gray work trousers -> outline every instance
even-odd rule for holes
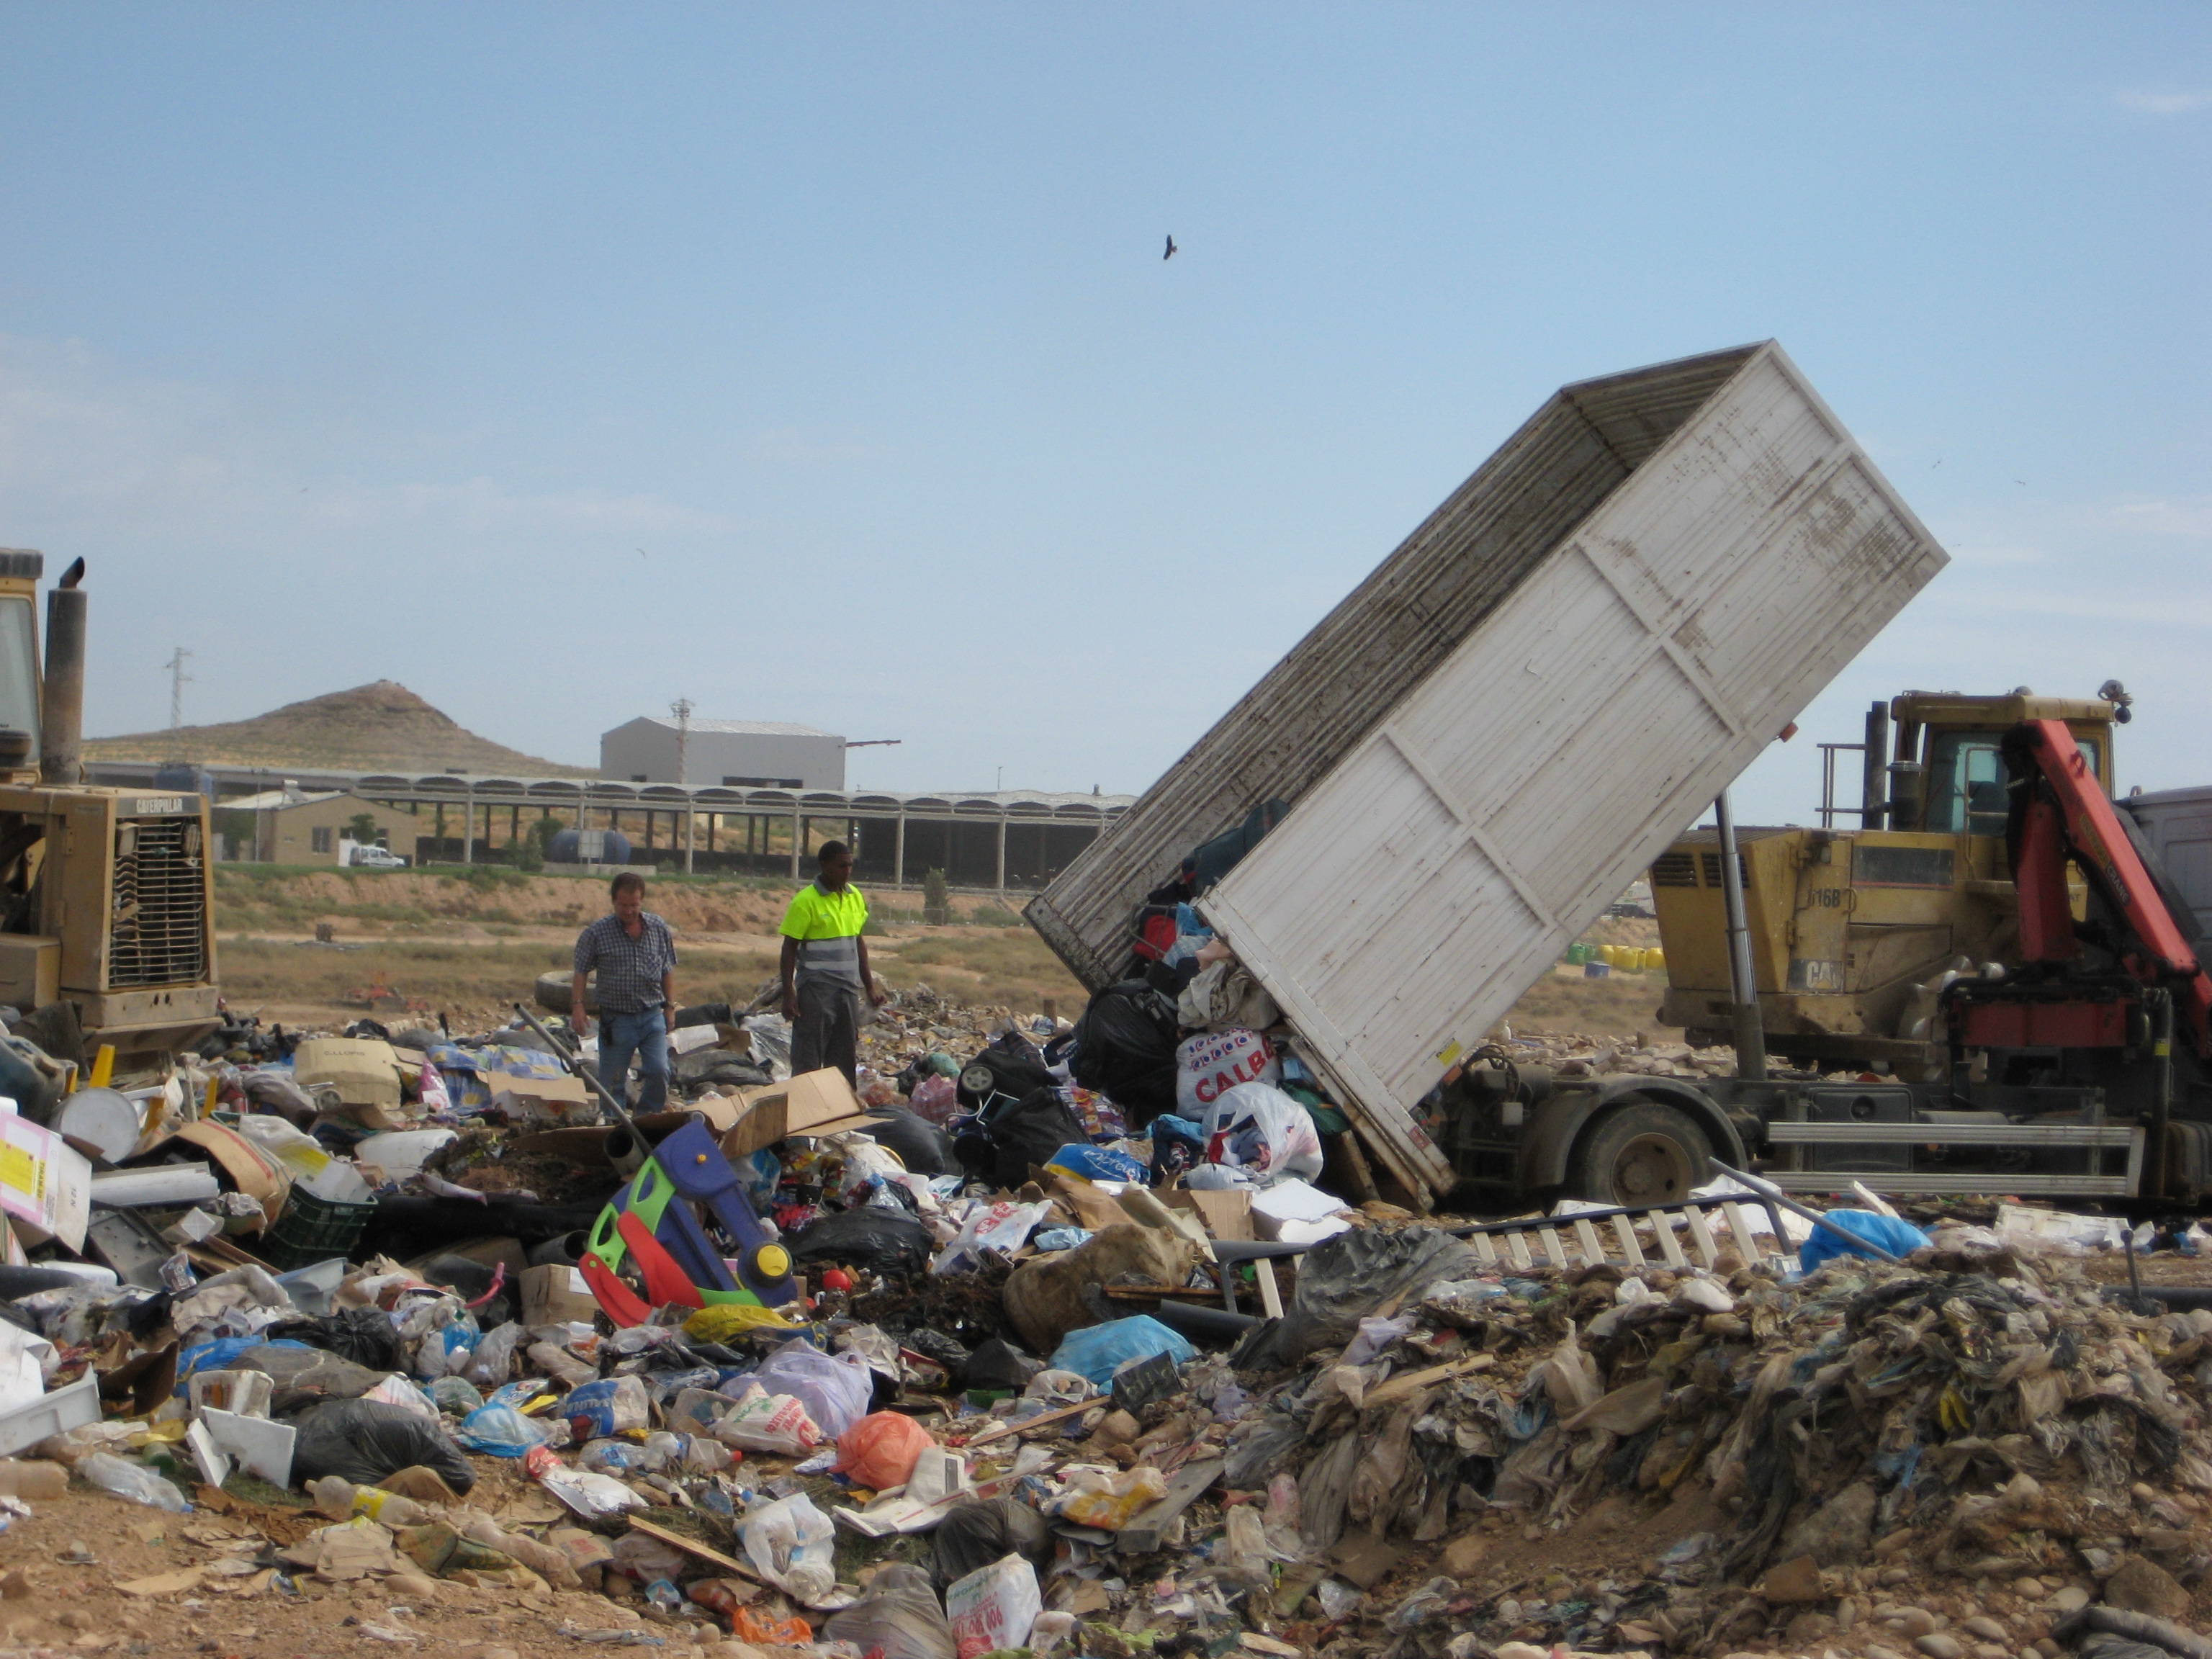
[[[791,1066],[794,1075],[825,1067],[836,1067],[850,1084],[855,1082],[860,995],[859,989],[836,979],[816,978],[805,981],[795,988],[799,1013],[793,1027]]]

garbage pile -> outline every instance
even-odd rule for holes
[[[2081,1273],[2081,1227],[2002,1217],[1996,1228],[1831,1212],[1887,1261],[1823,1228],[1735,1216],[1717,1239],[1685,1209],[1618,1214],[1564,1200],[1553,1217],[1454,1225],[1338,1199],[1321,1186],[1329,1106],[1232,969],[1194,952],[1184,1008],[1142,981],[1100,994],[1081,1020],[991,1018],[915,997],[872,1031],[872,1067],[791,1076],[781,1021],[721,1006],[685,1012],[672,1109],[641,1118],[606,1111],[562,1031],[532,1019],[471,1037],[358,1026],[337,1037],[237,1030],[120,1106],[109,1149],[49,1127],[44,1220],[8,1212],[47,1259],[0,1271],[0,1505],[33,1508],[69,1480],[159,1510],[230,1506],[253,1531],[185,1578],[282,1596],[302,1582],[465,1583],[515,1592],[570,1640],[894,1659],[1313,1653],[1523,1659],[1574,1653],[1838,1653],[1952,1659],[2190,1655],[2212,1565],[2212,1310],[2100,1287]],[[94,1209],[68,1213],[76,1158]],[[84,1126],[83,1090],[48,1114]]]

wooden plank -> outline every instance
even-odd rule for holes
[[[1659,1246],[1669,1266],[1679,1270],[1687,1268],[1688,1262],[1674,1234],[1671,1212],[1654,1212],[1651,1217]]]
[[[1164,1497],[1138,1513],[1128,1525],[1117,1530],[1116,1548],[1127,1553],[1144,1554],[1157,1551],[1175,1520],[1218,1480],[1224,1467],[1224,1461],[1217,1458],[1191,1464],[1173,1476]]]
[[[1275,1264],[1273,1259],[1263,1257],[1255,1260],[1254,1267],[1264,1313],[1269,1318],[1281,1318],[1284,1311],[1279,1285],[1275,1273]]]
[[[1626,1216],[1616,1215],[1611,1218],[1616,1236],[1620,1243],[1628,1266],[1633,1268],[1643,1268],[1648,1264],[1632,1225]]]
[[[1606,1260],[1603,1247],[1593,1223],[1586,1219],[1577,1219],[1573,1224],[1577,1241],[1583,1254],[1585,1266],[1593,1266]]]
[[[1085,1412],[1095,1406],[1109,1403],[1106,1396],[1102,1395],[1049,1410],[980,1434],[965,1443],[970,1448],[990,1443],[1022,1431],[1060,1421]]]
[[[747,1563],[718,1551],[694,1539],[640,1518],[633,1513],[628,1521],[630,1528],[738,1576],[775,1589],[779,1588]]]
[[[1686,1210],[1689,1229],[1702,1266],[1711,1269],[1717,1258],[1717,1248],[1704,1211],[1696,1206],[1692,1206]]]
[[[1498,1259],[1498,1253],[1491,1238],[1486,1233],[1478,1232],[1470,1235],[1470,1241],[1474,1247],[1482,1264],[1486,1267],[1495,1265]]]
[[[1551,1265],[1557,1269],[1564,1269],[1568,1266],[1565,1248],[1556,1229],[1547,1225],[1539,1231]]]
[[[1504,1238],[1513,1264],[1524,1270],[1532,1269],[1534,1263],[1523,1232],[1516,1229],[1505,1233]]]
[[[1742,1260],[1747,1265],[1759,1261],[1765,1253],[1740,1202],[1729,1201],[1723,1204],[1723,1210]]]
[[[1486,1352],[1468,1356],[1412,1372],[1395,1376],[1365,1392],[1362,1401],[1362,1410],[1389,1404],[1412,1393],[1492,1367],[1497,1362],[1494,1355]]]

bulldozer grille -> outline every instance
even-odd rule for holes
[[[118,823],[107,986],[115,990],[200,981],[206,977],[208,953],[204,858],[199,823],[191,817],[125,818]]]

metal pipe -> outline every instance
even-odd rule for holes
[[[1777,1205],[1834,1234],[1881,1260],[1894,1262],[1903,1259],[1883,1247],[1864,1238],[1824,1215],[1793,1200],[1776,1186],[1760,1177],[1732,1169],[1716,1159],[1709,1159],[1711,1169],[1741,1182],[1771,1206]],[[1786,1245],[1786,1239],[1778,1237],[1778,1242]]]
[[[1888,705],[1885,701],[1873,702],[1866,717],[1863,775],[1862,827],[1868,830],[1881,830],[1886,823],[1890,721]]]
[[[48,594],[40,727],[40,781],[48,787],[74,785],[82,782],[82,735],[88,597],[78,585],[86,571],[83,559],[75,561]]]
[[[2167,1144],[2173,1094],[2172,1045],[2174,1019],[2172,994],[2168,988],[2156,987],[2144,994],[2153,1015],[2152,1115],[2141,1196],[2154,1199],[2164,1198],[2167,1183]]]
[[[595,1090],[619,1126],[618,1132],[609,1139],[605,1152],[610,1164],[625,1176],[635,1174],[646,1159],[647,1144],[623,1103],[594,1071],[587,1071],[580,1061],[530,1011],[519,1002],[513,1005],[518,1016],[550,1046],[571,1073]]]
[[[1725,790],[1714,802],[1720,849],[1719,857],[1729,951],[1729,975],[1738,1078],[1761,1082],[1767,1078],[1766,1055],[1750,944],[1738,846],[1729,799]]]

